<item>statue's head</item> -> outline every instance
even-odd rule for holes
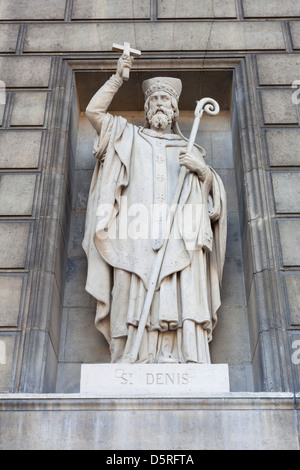
[[[146,118],[150,127],[165,129],[170,124],[176,122],[179,116],[179,112],[178,103],[182,88],[181,80],[173,77],[156,77],[144,81],[142,85],[145,98],[145,104],[144,106]]]

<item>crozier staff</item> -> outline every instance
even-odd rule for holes
[[[107,110],[115,94],[121,86],[124,67],[131,69],[133,58],[123,55],[118,62],[116,73],[100,89],[91,100],[86,110],[87,116],[97,133],[94,154],[98,161],[96,165],[90,189],[83,246],[88,259],[86,290],[97,299],[96,326],[109,342],[112,362],[130,362],[130,354],[137,330],[147,290],[151,270],[163,242],[163,217],[150,216],[161,212],[153,211],[153,207],[170,207],[176,189],[181,166],[185,166],[189,171],[186,175],[174,221],[168,242],[136,362],[161,363],[210,363],[209,344],[217,319],[217,312],[220,305],[220,291],[226,244],[226,197],[221,179],[204,161],[205,152],[200,146],[193,146],[192,151],[187,151],[187,139],[181,134],[177,122],[179,116],[178,103],[182,87],[181,80],[170,77],[156,77],[143,82],[146,122],[145,127],[138,127],[128,123],[124,118],[110,115]],[[150,218],[151,232],[147,237],[118,237],[121,221],[130,220],[130,208],[139,206],[145,209]],[[207,185],[208,178],[210,191],[204,202],[202,188]],[[105,206],[105,217],[100,216]]]

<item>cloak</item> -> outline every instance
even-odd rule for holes
[[[91,183],[87,211],[83,247],[88,260],[86,290],[97,299],[96,326],[110,343],[112,338],[127,337],[129,325],[137,326],[142,308],[151,269],[157,253],[156,243],[161,246],[161,230],[155,231],[155,237],[148,236],[133,238],[120,236],[121,223],[129,208],[141,206],[146,207],[146,213],[150,214],[157,192],[155,186],[156,173],[155,161],[159,161],[161,149],[170,157],[166,167],[167,189],[167,200],[168,204],[177,182],[178,162],[173,156],[188,144],[181,135],[171,134],[162,137],[146,129],[129,124],[124,118],[107,114],[95,142],[94,153],[97,161]],[[212,167],[212,184],[208,201],[204,201],[202,195],[202,181],[195,173],[187,172],[159,278],[147,326],[148,330],[166,331],[179,329],[186,320],[191,320],[207,331],[208,342],[212,339],[212,332],[217,322],[217,311],[220,305],[220,294],[225,256],[227,223],[226,197],[222,181]],[[208,239],[208,244],[203,241],[203,232]],[[153,229],[153,221],[150,216],[150,225]],[[196,217],[190,211],[196,209]]]

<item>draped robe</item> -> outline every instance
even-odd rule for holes
[[[132,125],[122,118],[107,113],[96,139],[94,153],[97,160],[90,188],[83,245],[88,261],[86,290],[97,299],[95,326],[109,342],[112,362],[129,362],[129,356],[139,322],[151,270],[159,248],[163,242],[164,216],[172,202],[180,169],[178,158],[181,149],[185,148],[188,142],[176,134],[160,135],[153,131]],[[187,362],[206,363],[210,362],[208,345],[217,322],[217,312],[220,306],[220,293],[226,241],[226,197],[222,181],[211,167],[212,184],[208,200],[203,200],[202,186],[203,182],[196,173],[187,172],[151,307],[137,361],[152,363],[174,362],[183,363]],[[163,208],[165,212],[156,211],[152,208]],[[192,152],[200,152],[195,146]]]

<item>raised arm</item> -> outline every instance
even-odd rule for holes
[[[114,96],[121,86],[123,82],[122,76],[123,68],[127,67],[131,68],[133,60],[132,57],[122,55],[118,61],[116,73],[110,77],[110,78],[98,91],[93,97],[89,103],[86,109],[86,114],[89,120],[98,133],[100,133],[103,120],[106,115],[108,108],[112,101]]]

